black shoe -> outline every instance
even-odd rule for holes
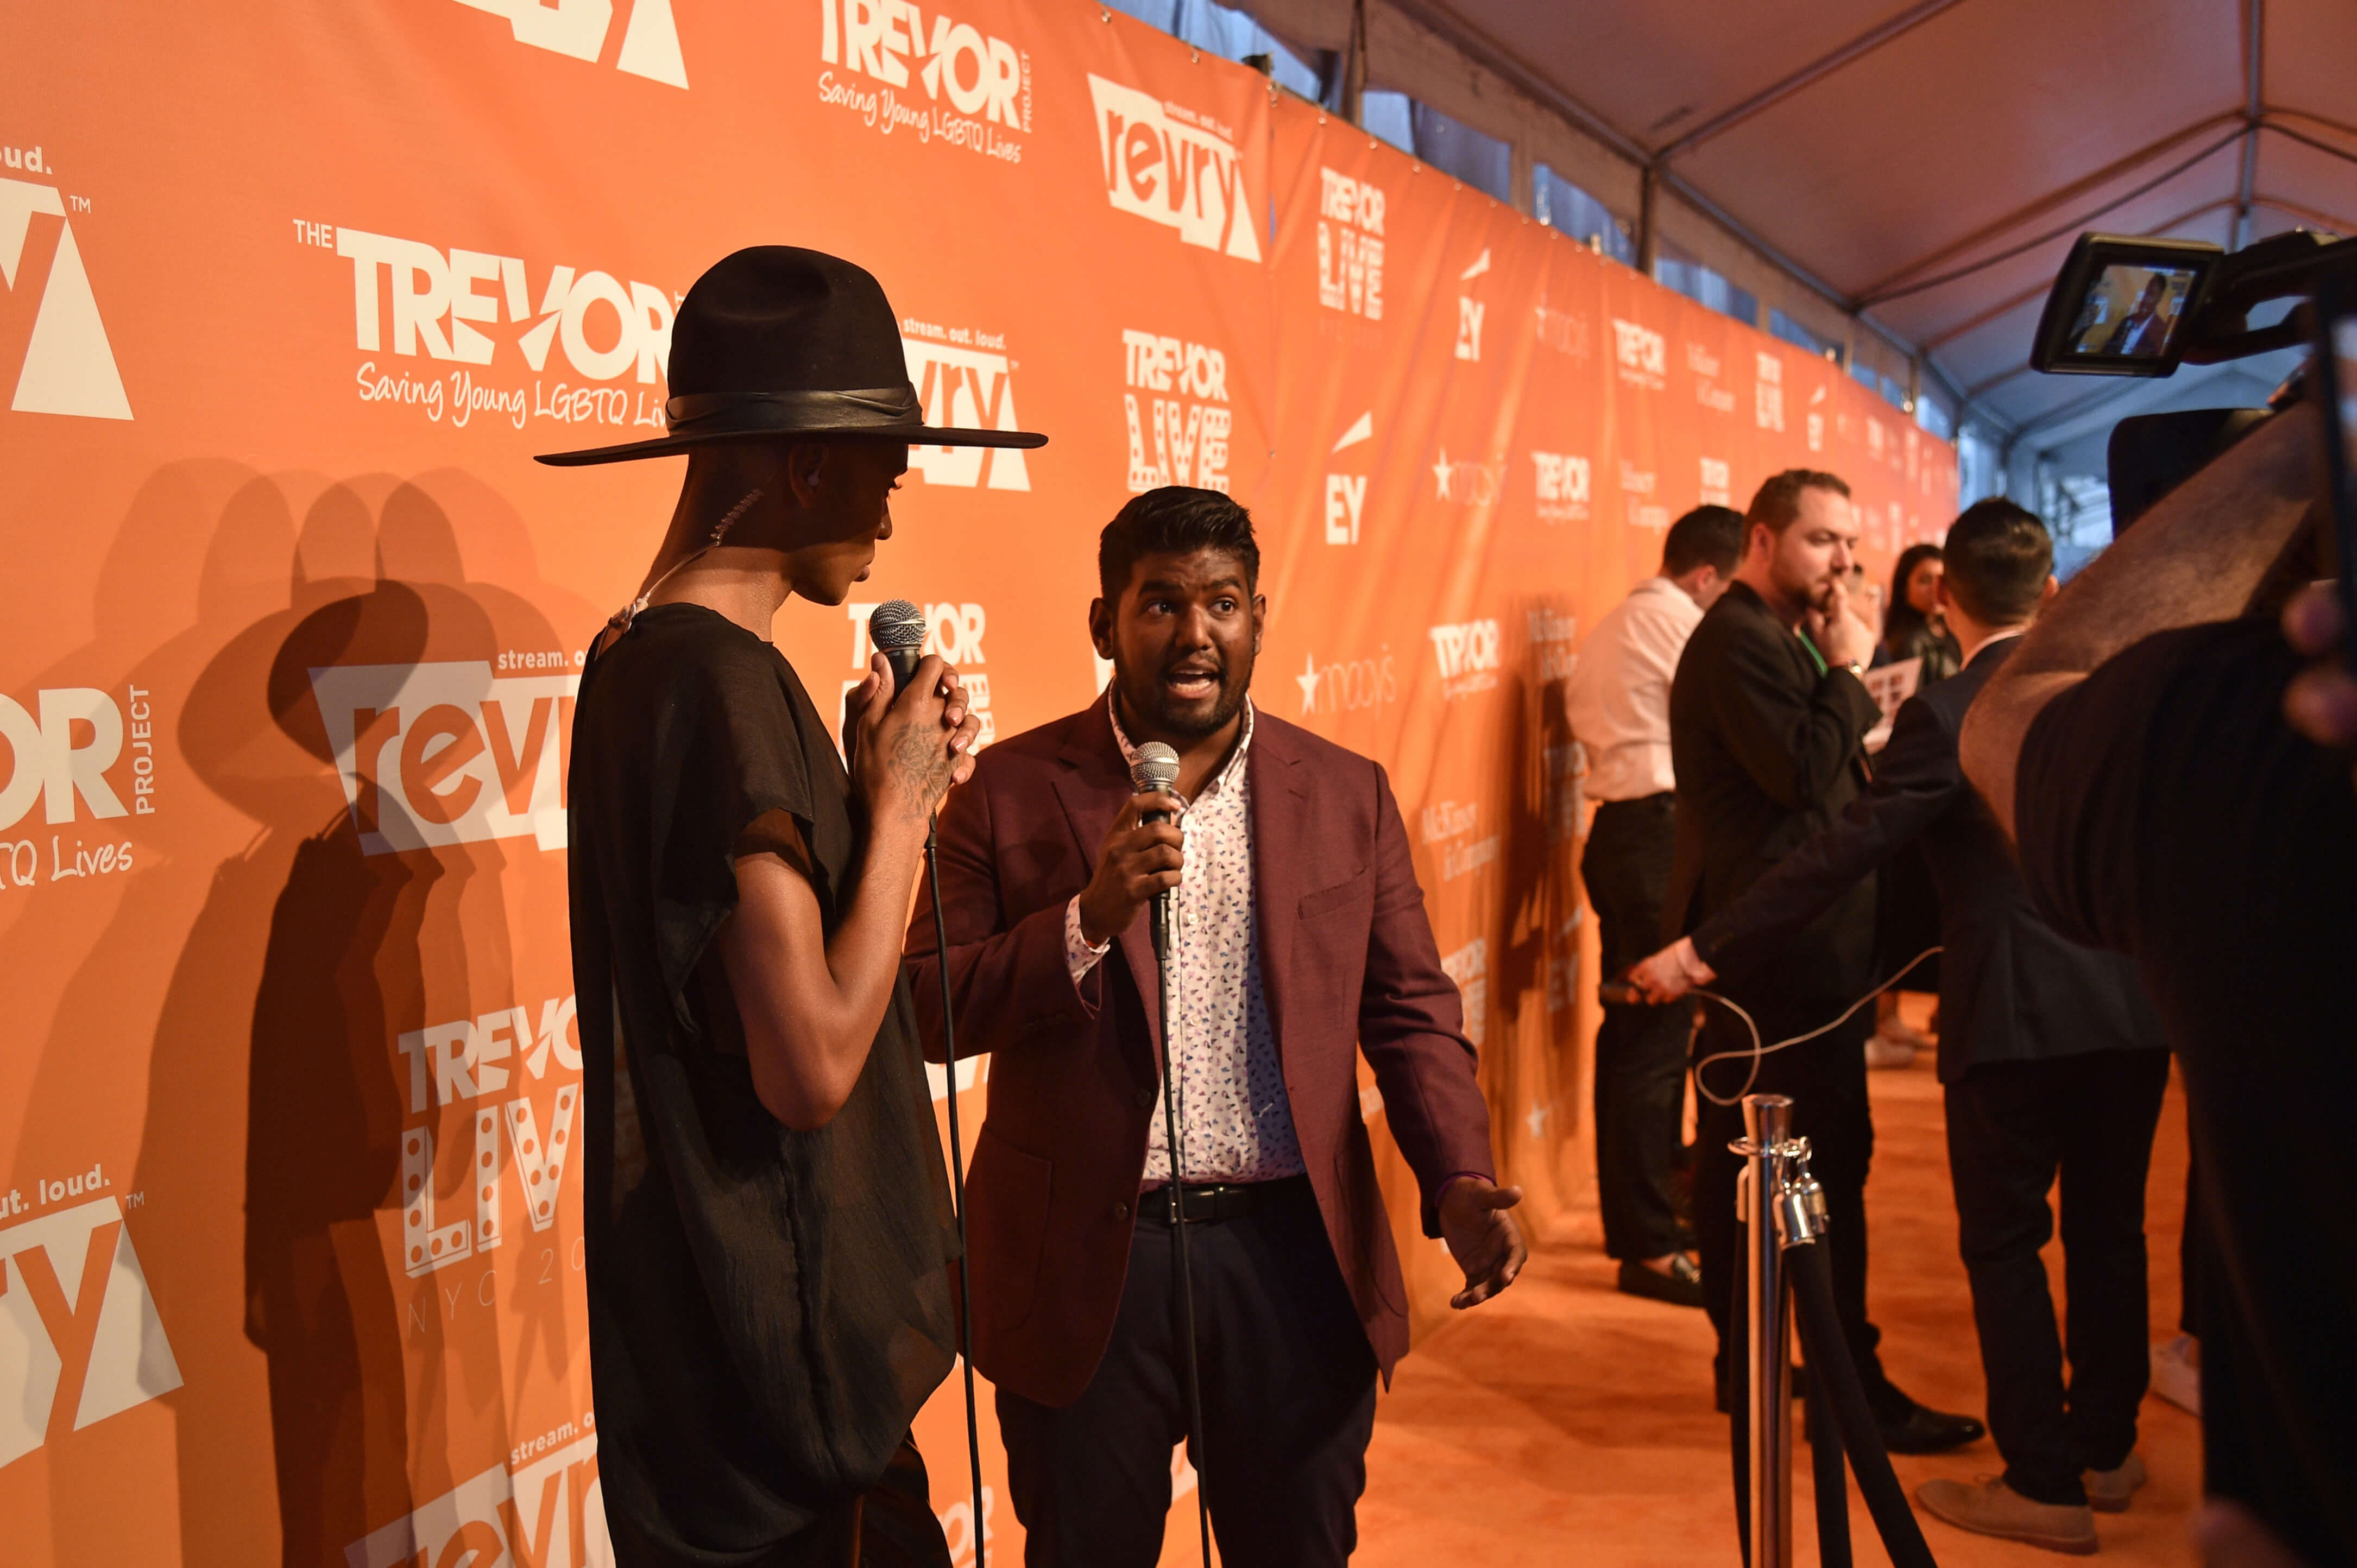
[[[1895,1418],[1889,1413],[1878,1413],[1877,1423],[1885,1451],[1896,1455],[1928,1455],[1948,1451],[1975,1442],[1986,1434],[1982,1421],[1966,1415],[1934,1411],[1909,1400],[1904,1413]]]
[[[1619,1264],[1618,1289],[1622,1293],[1681,1306],[1703,1308],[1705,1299],[1698,1269],[1693,1260],[1684,1252],[1674,1253],[1666,1274],[1635,1260],[1624,1260]]]

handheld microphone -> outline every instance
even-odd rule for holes
[[[906,599],[895,599],[882,603],[871,614],[868,624],[870,642],[884,654],[893,672],[896,695],[911,679],[921,659],[920,650],[927,634],[927,624],[921,610]]]
[[[1180,762],[1175,749],[1162,742],[1148,742],[1139,747],[1131,769],[1133,785],[1140,793],[1173,791],[1179,775]],[[1140,821],[1148,823],[1172,821],[1171,812],[1156,811],[1145,813]]]
[[[1179,773],[1179,759],[1174,748],[1161,742],[1148,742],[1139,747],[1131,770],[1133,786],[1141,793],[1173,791]],[[1167,957],[1176,912],[1175,899],[1170,889],[1155,894],[1152,935],[1157,957]],[[1167,822],[1172,820],[1171,812],[1151,810],[1141,814],[1141,823]]]
[[[972,1269],[974,1257],[967,1245],[965,1176],[956,1069],[955,1008],[948,958],[951,949],[942,897],[936,821],[929,829],[925,848],[927,886],[931,891],[942,999],[945,1060],[950,1063],[946,1102],[954,1216],[963,1268]],[[904,690],[918,670],[928,628],[924,614],[911,602],[896,598],[876,607],[867,621],[870,642],[884,655],[892,672],[895,695]],[[959,1290],[959,1352],[963,1374],[971,1483],[969,1520],[981,1519],[985,1500],[972,1354],[972,1292]],[[976,1568],[987,1568],[979,1526],[974,1531]]]
[[[1152,944],[1156,957],[1162,1016],[1161,1067],[1166,1140],[1171,1164],[1171,1181],[1167,1188],[1177,1246],[1180,1286],[1185,1304],[1189,1440],[1200,1465],[1209,1468],[1202,1454],[1206,1441],[1200,1391],[1199,1355],[1188,1236],[1181,1196],[1186,1172],[1183,1095],[1173,1072],[1174,1041],[1182,1026],[1178,1013],[1176,889],[1166,889],[1153,897]],[[1138,747],[1131,769],[1132,784],[1139,793],[1173,792],[1181,769],[1178,753],[1166,743],[1149,742]],[[1199,1479],[1198,1493],[1204,1568],[1211,1568],[1212,1532],[1206,1491]],[[1142,823],[1171,822],[1170,811],[1150,811],[1142,814]]]

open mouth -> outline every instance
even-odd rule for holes
[[[1188,664],[1167,671],[1163,677],[1164,689],[1175,700],[1188,703],[1215,696],[1220,687],[1220,674],[1215,668]]]

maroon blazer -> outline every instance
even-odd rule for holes
[[[950,795],[939,822],[941,876],[960,1056],[991,1053],[987,1117],[974,1140],[966,1188],[975,1365],[998,1386],[1049,1406],[1071,1405],[1086,1389],[1108,1343],[1122,1294],[1157,1083],[1158,998],[1146,918],[1139,917],[1076,988],[1064,952],[1066,906],[1091,880],[1102,843],[1133,789],[1102,697],[1088,709],[986,748],[972,779]],[[1259,711],[1249,757],[1256,910],[1263,982],[1297,1140],[1340,1269],[1385,1377],[1407,1347],[1406,1296],[1361,1115],[1353,1046],[1372,1065],[1393,1133],[1420,1182],[1425,1232],[1437,1236],[1439,1187],[1457,1172],[1492,1176],[1489,1120],[1455,985],[1441,969],[1400,812],[1379,765]],[[907,947],[928,1055],[942,1058],[938,964],[930,885],[921,889]]]

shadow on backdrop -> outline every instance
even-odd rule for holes
[[[139,491],[102,570],[96,637],[37,682],[147,690],[190,778],[159,778],[159,811],[131,825],[144,860],[102,925],[84,939],[17,922],[0,950],[80,952],[35,1076],[18,1162],[23,1173],[83,1166],[96,1086],[147,1101],[135,1169],[112,1183],[142,1201],[127,1220],[186,1381],[161,1400],[176,1422],[181,1561],[343,1565],[347,1547],[506,1451],[509,1391],[536,1360],[559,1374],[574,1358],[562,1289],[527,1291],[486,1267],[467,1281],[487,1304],[508,1283],[510,1337],[523,1320],[517,1365],[503,1366],[495,1326],[454,1337],[434,1276],[411,1281],[400,1270],[400,1146],[410,1082],[394,1041],[404,1030],[517,1004],[502,870],[509,854],[544,857],[531,840],[365,854],[312,691],[310,671],[328,666],[494,659],[501,648],[555,649],[549,614],[509,587],[470,580],[459,546],[578,627],[594,618],[540,583],[520,521],[503,499],[466,476],[264,477],[225,462],[190,462],[160,468]],[[48,1445],[56,1559],[60,1564],[122,1561],[108,1542],[156,1520],[104,1522],[121,1477],[69,1441]],[[158,949],[187,933],[168,967]],[[451,1455],[455,1415],[466,1452]]]

